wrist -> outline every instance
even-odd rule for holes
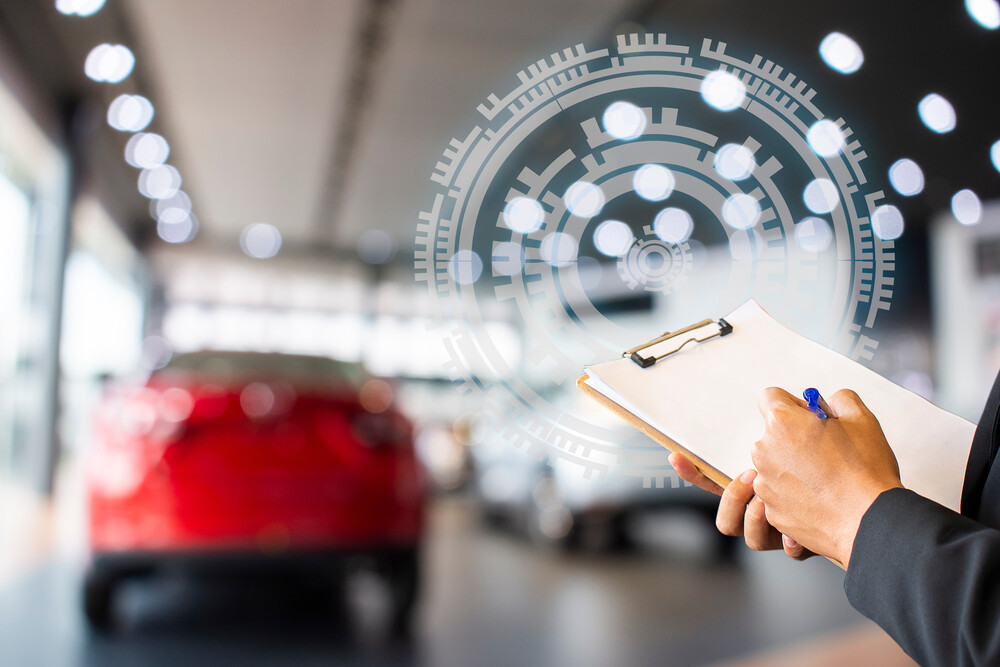
[[[837,558],[846,570],[849,566],[853,550],[853,546],[863,518],[877,498],[884,492],[894,488],[904,488],[898,481],[893,483],[873,484],[860,494],[856,502],[848,513],[842,525],[843,529],[839,542]]]

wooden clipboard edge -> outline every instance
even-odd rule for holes
[[[682,454],[691,460],[704,475],[724,488],[733,480],[678,443],[592,387],[585,383],[589,375],[585,374],[577,379],[576,386],[592,398],[669,451]]]

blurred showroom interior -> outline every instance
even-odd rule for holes
[[[570,47],[607,48],[628,36],[653,33],[697,51],[710,38],[747,62],[756,56],[795,72],[831,118],[845,118],[862,146],[869,190],[882,190],[893,223],[875,231],[880,248],[892,248],[883,283],[862,272],[862,300],[878,299],[867,366],[967,419],[975,421],[1000,365],[1000,11],[997,0],[795,2],[791,0],[3,0],[0,4],[0,665],[349,664],[506,665],[653,665],[914,664],[843,597],[843,572],[820,558],[796,564],[780,554],[758,554],[714,531],[714,501],[669,472],[665,453],[609,417],[592,419],[660,467],[657,484],[616,468],[600,475],[512,438],[485,402],[493,388],[520,382],[568,415],[597,412],[573,386],[541,373],[535,334],[514,302],[493,296],[505,273],[487,266],[490,239],[477,239],[468,294],[475,295],[480,326],[505,360],[507,372],[467,367],[469,383],[456,385],[454,330],[465,315],[438,302],[414,259],[420,217],[441,190],[432,178],[452,140],[485,123],[480,105],[514,88],[521,72]],[[738,257],[723,240],[692,237],[693,277],[675,290],[649,291],[620,275],[621,257],[590,231],[571,248],[601,316],[643,334],[668,328],[660,322],[705,317],[701,287]],[[581,120],[556,117],[548,133],[518,157],[525,163],[548,154]],[[633,243],[651,202],[622,212]],[[704,111],[706,127],[723,136],[730,118],[716,108]],[[822,307],[822,279],[796,288]],[[832,233],[820,217],[812,230],[827,249]]]

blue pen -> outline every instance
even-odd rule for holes
[[[816,388],[807,388],[803,393],[803,397],[807,402],[807,408],[812,412],[820,419],[834,418],[833,413],[829,406]]]

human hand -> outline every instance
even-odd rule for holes
[[[767,522],[763,505],[759,498],[755,497],[752,483],[757,473],[752,469],[744,472],[724,488],[700,472],[690,459],[680,453],[672,453],[669,458],[670,463],[681,478],[703,489],[721,497],[716,519],[717,528],[724,534],[736,537],[743,537],[750,548],[756,550],[770,550],[783,549],[787,555],[797,560],[803,560],[813,555],[810,551],[780,533]]]
[[[836,559],[846,568],[849,564],[853,543],[864,514],[882,491],[902,486],[897,462],[876,418],[853,391],[840,389],[827,400],[836,418],[821,420],[806,408],[805,402],[781,389],[772,387],[763,391],[758,405],[765,421],[765,434],[751,448],[751,457],[758,472],[752,482],[753,490],[762,502],[766,521],[784,534],[794,537],[799,544],[817,553]]]

